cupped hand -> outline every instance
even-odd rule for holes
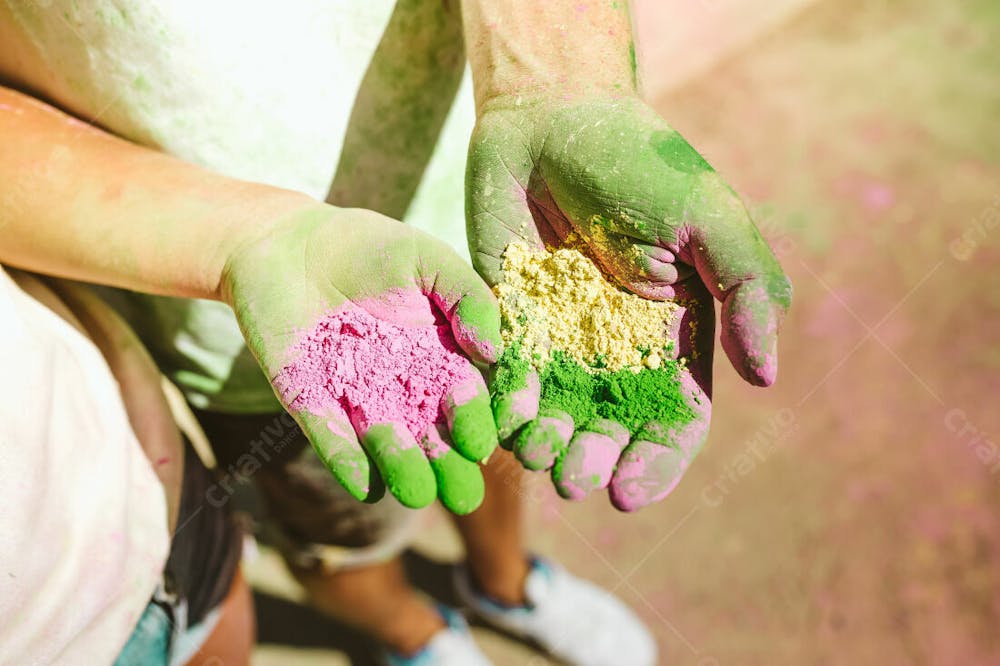
[[[358,500],[377,501],[386,486],[406,507],[423,507],[439,497],[447,509],[464,514],[478,507],[483,495],[483,479],[477,463],[489,456],[498,441],[486,387],[476,364],[494,363],[500,342],[497,303],[486,285],[453,251],[425,234],[373,212],[315,205],[272,226],[266,233],[235,250],[228,259],[221,291],[234,311],[248,345],[270,379],[279,398],[307,435],[315,450],[338,481]]]
[[[623,510],[633,510],[666,496],[676,485],[707,437],[711,408],[711,371],[714,334],[714,298],[722,302],[722,345],[736,371],[749,383],[766,387],[777,377],[777,330],[791,299],[791,285],[736,194],[677,132],[638,98],[610,99],[494,99],[484,105],[471,142],[467,175],[467,221],[474,266],[492,286],[501,281],[503,252],[513,242],[556,248],[570,244],[582,248],[610,280],[641,297],[675,301],[684,307],[670,342],[682,360],[678,378],[691,415],[685,424],[652,422],[630,435],[618,422],[599,421],[580,431],[566,414],[538,413],[539,381],[532,375],[516,389],[494,391],[494,411],[501,437],[512,442],[522,459],[535,457],[532,467],[554,466],[555,485],[564,496],[578,498],[607,485],[613,504]]]

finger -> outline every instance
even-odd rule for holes
[[[675,488],[686,469],[688,461],[678,449],[663,443],[640,440],[631,444],[622,454],[618,469],[610,484],[609,495],[612,504],[618,509],[625,512],[631,512],[664,498]]]
[[[484,381],[478,372],[472,372],[468,379],[454,387],[442,397],[441,407],[447,422],[451,441],[455,450],[470,461],[478,462],[486,459],[495,449],[498,443],[497,430],[491,409],[489,392]]]
[[[612,277],[619,285],[640,296],[653,300],[667,300],[675,297],[675,285],[680,278],[681,274],[676,263],[676,257],[669,249],[640,242],[633,238],[620,238],[610,245],[611,251],[596,250],[592,256],[604,273]],[[601,242],[606,246],[611,240],[604,237]]]
[[[695,277],[677,285],[677,302],[680,306],[672,326],[676,326],[676,330],[671,330],[670,336],[676,336],[677,344],[672,350],[673,357],[686,359],[683,373],[689,373],[704,394],[710,401],[712,394],[712,371],[715,348],[715,306],[711,295],[700,279]]]
[[[709,400],[687,372],[681,378],[682,388],[695,415],[687,423],[675,425],[649,424],[634,438],[632,443],[624,450],[609,486],[609,496],[613,505],[621,511],[631,512],[666,497],[676,486],[707,437],[709,427],[711,406]]]
[[[722,345],[735,369],[749,383],[761,386],[773,384],[777,373],[777,341],[779,325],[790,305],[792,292],[791,286],[774,255],[751,220],[738,196],[713,173],[703,175],[691,196],[694,200],[690,207],[695,222],[686,245],[691,260],[702,280],[716,298],[722,302]]]
[[[516,437],[513,449],[515,455],[528,470],[545,470],[550,468],[568,444],[573,434],[574,424],[572,417],[567,413],[552,409],[524,427]]]
[[[494,370],[491,382],[492,396],[492,409],[500,444],[505,449],[511,449],[513,444],[511,438],[526,424],[534,420],[538,414],[541,389],[539,377],[525,360],[523,363],[516,363],[509,367],[499,366]]]
[[[501,352],[500,318],[499,307],[493,293],[472,268],[456,257],[455,261],[442,262],[438,260],[439,269],[434,278],[430,296],[448,319],[454,339],[460,349],[475,363],[492,364],[497,361]]]
[[[360,444],[352,427],[346,416],[321,417],[307,412],[299,412],[294,415],[310,442],[315,452],[335,478],[351,495],[360,501],[375,502],[382,498],[385,488],[380,476]]]
[[[678,270],[675,260],[675,255],[668,249],[653,245],[634,243],[632,247],[637,267],[636,275],[653,283],[672,284],[678,281]]]
[[[511,140],[512,135],[520,138],[523,130],[505,121],[494,120],[491,124],[476,126],[471,138],[466,173],[466,209],[467,231],[473,265],[490,285],[498,284],[502,275],[502,253],[511,242],[520,241],[534,247],[541,247],[542,243],[528,201],[527,193],[533,162],[525,140]]]
[[[721,334],[721,344],[732,364],[744,379],[753,385],[766,386],[773,384],[777,375],[777,356],[778,330],[788,306],[787,298],[783,303],[776,303],[765,285],[747,282],[741,284],[727,294],[721,310],[722,325]]]
[[[629,432],[617,422],[602,419],[590,425],[587,431],[576,432],[563,454],[556,462],[552,469],[553,481],[557,491],[562,497],[572,500],[583,500],[589,493],[606,487],[610,481],[623,449],[629,444]]]
[[[478,464],[456,453],[446,442],[443,434],[433,427],[426,436],[422,446],[429,461],[437,483],[438,498],[447,509],[457,515],[465,515],[475,510],[482,502],[485,492],[485,486],[483,476]]]
[[[435,477],[429,462],[409,431],[402,425],[395,423],[379,423],[369,426],[361,435],[361,444],[374,462],[387,488],[403,505],[412,508],[422,508],[433,502],[437,494],[437,487]]]
[[[675,298],[676,294],[676,287],[672,284],[666,284],[656,281],[634,278],[628,279],[622,276],[615,276],[619,283],[629,291],[645,299],[661,301],[671,300]]]

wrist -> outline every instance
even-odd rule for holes
[[[472,69],[478,113],[495,105],[497,99],[547,97],[568,100],[580,97],[638,95],[635,52],[627,2],[607,3],[586,3],[564,0],[540,3],[523,0],[464,0],[463,7],[467,52]]]
[[[255,190],[240,207],[239,211],[225,211],[221,217],[229,221],[223,225],[222,237],[210,262],[210,289],[205,298],[223,301],[232,306],[234,280],[243,278],[250,272],[260,274],[267,280],[280,280],[281,276],[266,274],[270,267],[253,259],[260,256],[252,250],[279,235],[310,220],[315,221],[321,218],[328,218],[338,208],[317,201],[301,193],[276,188],[253,186]]]

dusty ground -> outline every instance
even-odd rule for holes
[[[599,497],[579,505],[561,502],[539,477],[527,500],[531,546],[623,595],[656,630],[665,664],[942,664],[1000,664],[1000,451],[1000,418],[994,406],[1000,393],[1000,295],[995,267],[1000,260],[1000,95],[997,10],[992,2],[824,0],[813,4],[699,75],[697,82],[658,94],[654,104],[746,197],[796,285],[795,305],[784,332],[779,383],[767,392],[743,386],[720,357],[712,437],[684,482],[668,501],[629,517],[616,513]],[[296,606],[269,595],[261,597],[262,636],[255,664],[349,663],[337,646],[352,645],[347,635]],[[438,515],[416,548],[434,558],[458,557],[458,544]],[[476,632],[498,665],[547,662],[485,630]],[[289,592],[274,559],[267,553],[254,564],[254,578],[270,593]],[[424,579],[434,581],[439,571],[427,560],[413,560]],[[647,81],[668,76],[663,59],[652,64]],[[726,0],[712,0],[701,7],[725,12]]]

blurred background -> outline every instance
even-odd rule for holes
[[[631,516],[614,512],[603,495],[575,505],[558,499],[545,476],[530,478],[525,497],[531,547],[623,596],[656,632],[664,664],[935,664],[1000,664],[1000,282],[996,268],[1000,260],[1000,5],[990,0],[639,0],[635,5],[646,98],[741,192],[795,284],[795,303],[783,331],[779,382],[767,391],[744,386],[720,354],[716,369],[715,417],[709,442],[677,491],[665,501]],[[257,591],[260,641],[255,664],[365,664],[363,649],[343,630],[297,603],[300,594],[270,550],[263,546],[249,570]],[[442,563],[459,558],[461,549],[444,516],[433,513],[407,561],[430,593],[447,596]],[[498,664],[547,664],[546,659],[485,629],[475,629],[481,645]]]

